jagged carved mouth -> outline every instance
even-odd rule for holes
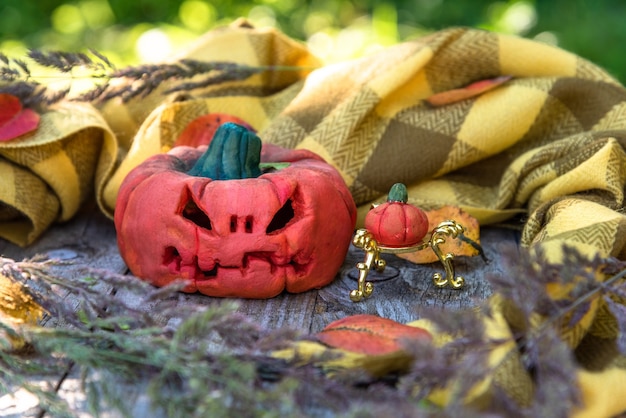
[[[219,275],[221,270],[240,270],[243,276],[252,263],[262,263],[267,264],[269,272],[272,274],[279,268],[286,268],[292,270],[297,277],[307,273],[310,263],[299,263],[291,259],[285,263],[277,263],[272,257],[273,253],[269,252],[260,252],[248,253],[244,255],[242,266],[235,267],[231,266],[222,266],[217,263],[209,270],[203,269],[200,267],[197,256],[194,256],[190,262],[184,262],[182,257],[177,249],[173,245],[165,248],[163,256],[163,263],[168,269],[170,273],[178,275],[184,278],[200,281],[216,279]]]

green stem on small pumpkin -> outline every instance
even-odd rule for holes
[[[261,141],[257,135],[244,127],[233,123],[225,123],[219,127],[205,152],[186,174],[193,176],[206,177],[215,180],[227,180],[251,178],[259,177],[262,173],[260,167]]]
[[[408,199],[408,192],[406,186],[402,183],[395,183],[391,188],[389,192],[387,202],[396,202],[407,203]]]

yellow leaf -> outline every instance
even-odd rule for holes
[[[20,284],[14,282],[2,274],[0,274],[0,320],[3,324],[16,331],[23,325],[35,325],[43,314],[43,310],[22,288]],[[18,350],[24,347],[26,343],[21,337],[14,335],[9,330],[3,331],[0,330],[0,348],[7,348],[5,341],[8,342],[8,347],[12,350]]]

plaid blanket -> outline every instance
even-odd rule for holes
[[[69,219],[93,192],[105,214],[112,215],[119,184],[130,170],[149,156],[168,150],[191,120],[208,113],[223,113],[239,117],[255,128],[264,141],[291,148],[307,148],[319,154],[342,173],[363,216],[372,203],[381,200],[393,182],[407,183],[412,202],[427,209],[447,204],[460,206],[485,225],[523,217],[522,246],[541,247],[558,262],[564,243],[589,256],[626,258],[626,217],[623,210],[626,174],[626,88],[596,65],[561,49],[517,37],[463,28],[444,30],[418,40],[402,43],[353,61],[323,66],[300,44],[271,29],[257,30],[240,23],[208,33],[183,55],[204,60],[226,60],[251,65],[298,67],[298,71],[280,69],[256,75],[249,79],[217,85],[189,95],[151,96],[124,106],[112,102],[100,110],[86,104],[62,104],[44,114],[39,130],[26,138],[0,144],[0,236],[25,246],[37,238],[52,222]],[[586,399],[579,416],[608,416],[626,410],[626,400],[618,395],[626,382],[626,359],[614,349],[619,326],[603,300],[598,298],[578,322],[562,326],[561,335],[578,354],[580,365],[579,381]],[[477,96],[436,106],[428,103],[430,96],[501,76],[511,76],[509,81]],[[528,380],[527,372],[520,367],[508,369],[492,382],[513,393],[519,391],[519,382]],[[502,321],[490,324],[502,335],[511,335],[510,326],[515,319],[502,308]],[[526,387],[521,398],[532,396],[532,388]],[[592,360],[602,358],[601,368]]]

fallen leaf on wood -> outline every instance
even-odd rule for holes
[[[199,117],[191,121],[175,141],[174,146],[179,146],[184,145],[193,147],[197,147],[201,145],[208,145],[213,137],[217,129],[222,125],[228,122],[236,123],[243,126],[252,131],[255,130],[244,121],[238,117],[222,113],[211,113]]]
[[[18,332],[18,328],[24,324],[29,325],[36,325],[38,320],[43,316],[44,311],[25,290],[21,284],[13,281],[7,276],[2,273],[0,273],[0,307],[0,323],[3,325],[0,328],[0,351],[4,350],[8,351],[19,350],[25,347],[26,342]]]
[[[451,253],[457,256],[475,256],[481,254],[479,224],[477,220],[459,207],[453,206],[444,206],[438,209],[426,211],[429,222],[429,231],[433,231],[440,223],[446,220],[453,220],[463,226],[465,231],[462,236],[456,238],[446,237],[445,243],[438,246],[444,254]],[[422,264],[435,262],[439,260],[431,247],[416,252],[397,254],[397,256],[417,264]],[[424,239],[429,239],[429,235]]]
[[[328,346],[356,353],[368,355],[380,355],[392,353],[403,349],[403,344],[412,340],[431,340],[432,336],[428,331],[422,328],[401,324],[392,320],[372,315],[361,314],[347,317],[334,322],[315,335],[317,340]]]
[[[463,88],[450,90],[435,94],[426,99],[427,103],[435,107],[442,106],[460,101],[477,96],[481,94],[497,87],[508,81],[513,77],[510,76],[501,76],[493,78],[474,82]]]
[[[18,98],[9,94],[0,94],[0,141],[6,141],[14,139],[38,128],[40,117],[33,109],[23,108]]]

